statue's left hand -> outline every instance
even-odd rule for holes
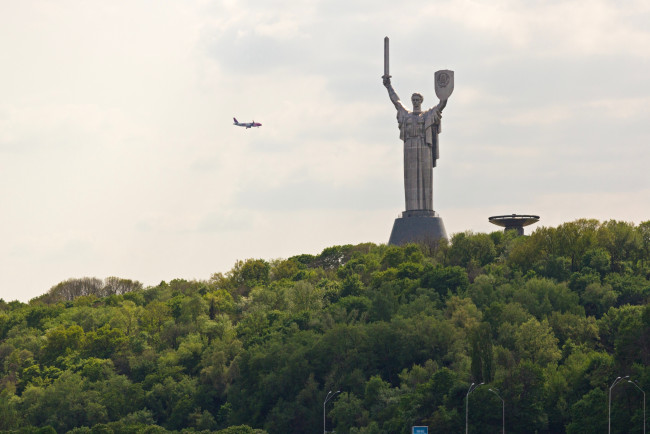
[[[440,102],[437,107],[440,115],[441,117],[442,110],[446,107],[447,103],[448,100],[444,99],[446,100],[440,100]]]

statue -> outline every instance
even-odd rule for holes
[[[403,244],[409,242],[428,242],[447,237],[442,220],[433,209],[433,170],[439,157],[438,136],[441,131],[441,115],[453,90],[454,80],[454,72],[447,70],[436,71],[434,78],[436,94],[440,101],[435,107],[422,111],[423,96],[415,92],[411,98],[413,110],[409,111],[400,100],[392,86],[389,73],[388,36],[384,41],[384,67],[383,84],[387,88],[390,99],[397,111],[397,119],[400,132],[400,138],[404,144],[404,184],[406,211],[395,222],[388,244]]]
[[[417,210],[424,210],[433,211],[433,188],[432,183],[433,173],[432,169],[436,166],[436,161],[439,157],[438,140],[441,123],[441,115],[451,91],[438,95],[444,97],[437,105],[425,111],[422,111],[423,96],[415,92],[411,98],[413,110],[409,111],[400,100],[392,86],[388,72],[388,38],[385,37],[385,67],[383,79],[383,84],[387,88],[390,99],[397,110],[397,119],[400,132],[400,138],[404,143],[404,180],[406,211]],[[453,71],[438,71],[435,78],[437,95],[440,89],[447,88],[453,90]]]

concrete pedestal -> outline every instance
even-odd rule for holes
[[[403,245],[409,243],[427,243],[436,242],[443,238],[447,239],[447,234],[441,217],[437,216],[436,211],[426,210],[412,210],[410,211],[404,211],[401,216],[395,220],[388,244],[391,245]]]

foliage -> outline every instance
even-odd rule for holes
[[[540,227],[526,238],[498,231],[490,234],[460,233],[440,244],[395,246],[366,244],[329,247],[317,255],[300,255],[287,259],[238,261],[229,272],[213,274],[207,281],[174,280],[144,289],[139,282],[114,277],[67,279],[27,304],[0,300],[0,432],[149,433],[192,432],[232,434],[309,433],[326,429],[340,433],[408,433],[413,425],[428,425],[431,432],[463,432],[467,402],[469,432],[500,432],[502,404],[507,432],[570,433],[603,432],[607,423],[608,389],[615,377],[629,375],[645,391],[650,382],[650,221],[637,225],[616,221],[576,220],[554,228]],[[640,391],[624,381],[612,393],[612,432],[643,432]],[[324,406],[327,391],[341,391]],[[466,399],[470,383],[482,384]]]

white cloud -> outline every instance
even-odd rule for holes
[[[536,107],[526,110],[513,111],[510,115],[503,118],[501,122],[506,128],[510,125],[527,125],[546,126],[562,122],[570,122],[574,118],[577,111],[575,107],[569,107],[558,104],[541,107]]]
[[[634,97],[611,99],[599,99],[589,102],[587,106],[600,114],[603,118],[610,119],[630,120],[632,119],[647,120],[650,115],[650,96],[644,96],[642,97]]]
[[[489,1],[465,0],[456,0],[441,4],[432,4],[427,8],[433,13],[449,19],[473,32],[477,32],[499,40],[512,50],[511,55],[521,56],[526,50],[525,56],[537,56],[552,57],[578,54],[582,56],[600,56],[608,54],[625,54],[647,58],[650,54],[650,37],[643,19],[650,17],[650,7],[643,1],[620,3],[604,0],[594,1],[586,0],[548,2],[528,2],[516,0]]]

